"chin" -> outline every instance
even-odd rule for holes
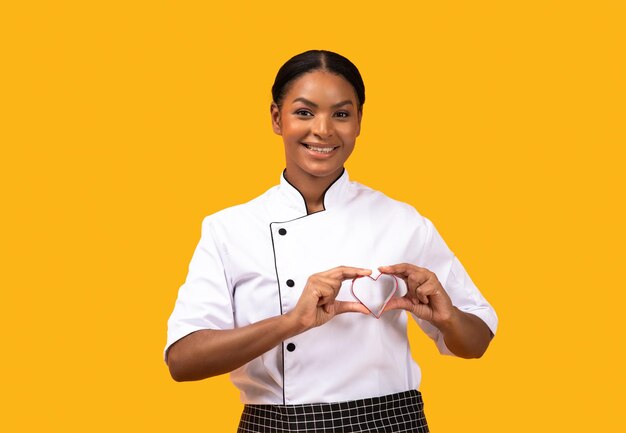
[[[305,170],[305,172],[311,176],[316,177],[322,178],[332,176],[337,176],[341,173],[343,169],[343,165],[337,167],[312,167]]]

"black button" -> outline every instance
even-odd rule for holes
[[[296,348],[295,344],[291,343],[290,342],[287,346],[287,350],[290,352],[293,352]]]
[[[278,232],[279,234],[284,236],[284,234],[285,236],[287,232],[286,229],[282,228],[280,228]]]
[[[293,287],[295,284],[296,283],[292,280],[290,279],[286,281],[287,286],[289,287]]]

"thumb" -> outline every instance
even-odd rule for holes
[[[413,307],[413,303],[405,297],[393,297],[389,301],[385,307],[384,311],[387,311],[401,309],[409,311],[412,311]]]
[[[358,302],[335,301],[335,314],[340,314],[348,312],[352,312],[361,313],[369,315],[370,311],[362,304]]]

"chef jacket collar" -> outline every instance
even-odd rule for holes
[[[323,195],[323,202],[324,210],[335,207],[346,200],[347,187],[349,183],[349,177],[345,167],[340,175],[326,190]],[[279,190],[288,207],[295,210],[304,215],[308,215],[305,199],[298,189],[294,186],[285,178],[285,169],[281,175]]]

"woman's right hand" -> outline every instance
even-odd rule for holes
[[[287,314],[292,320],[296,321],[299,333],[326,323],[336,315],[348,312],[371,313],[360,302],[353,302],[339,301],[335,299],[341,287],[343,281],[357,277],[370,275],[372,271],[368,269],[341,266],[326,271],[314,274],[309,277],[301,295],[294,309]]]
[[[167,361],[172,377],[178,381],[198,380],[230,372],[275,347],[286,339],[327,322],[336,315],[346,312],[358,312],[369,314],[368,310],[358,302],[343,302],[335,299],[344,280],[371,274],[371,270],[343,266],[313,275],[309,278],[301,296],[294,309],[284,315],[272,317],[239,328],[222,330],[205,329],[194,332],[179,340],[169,348]]]

